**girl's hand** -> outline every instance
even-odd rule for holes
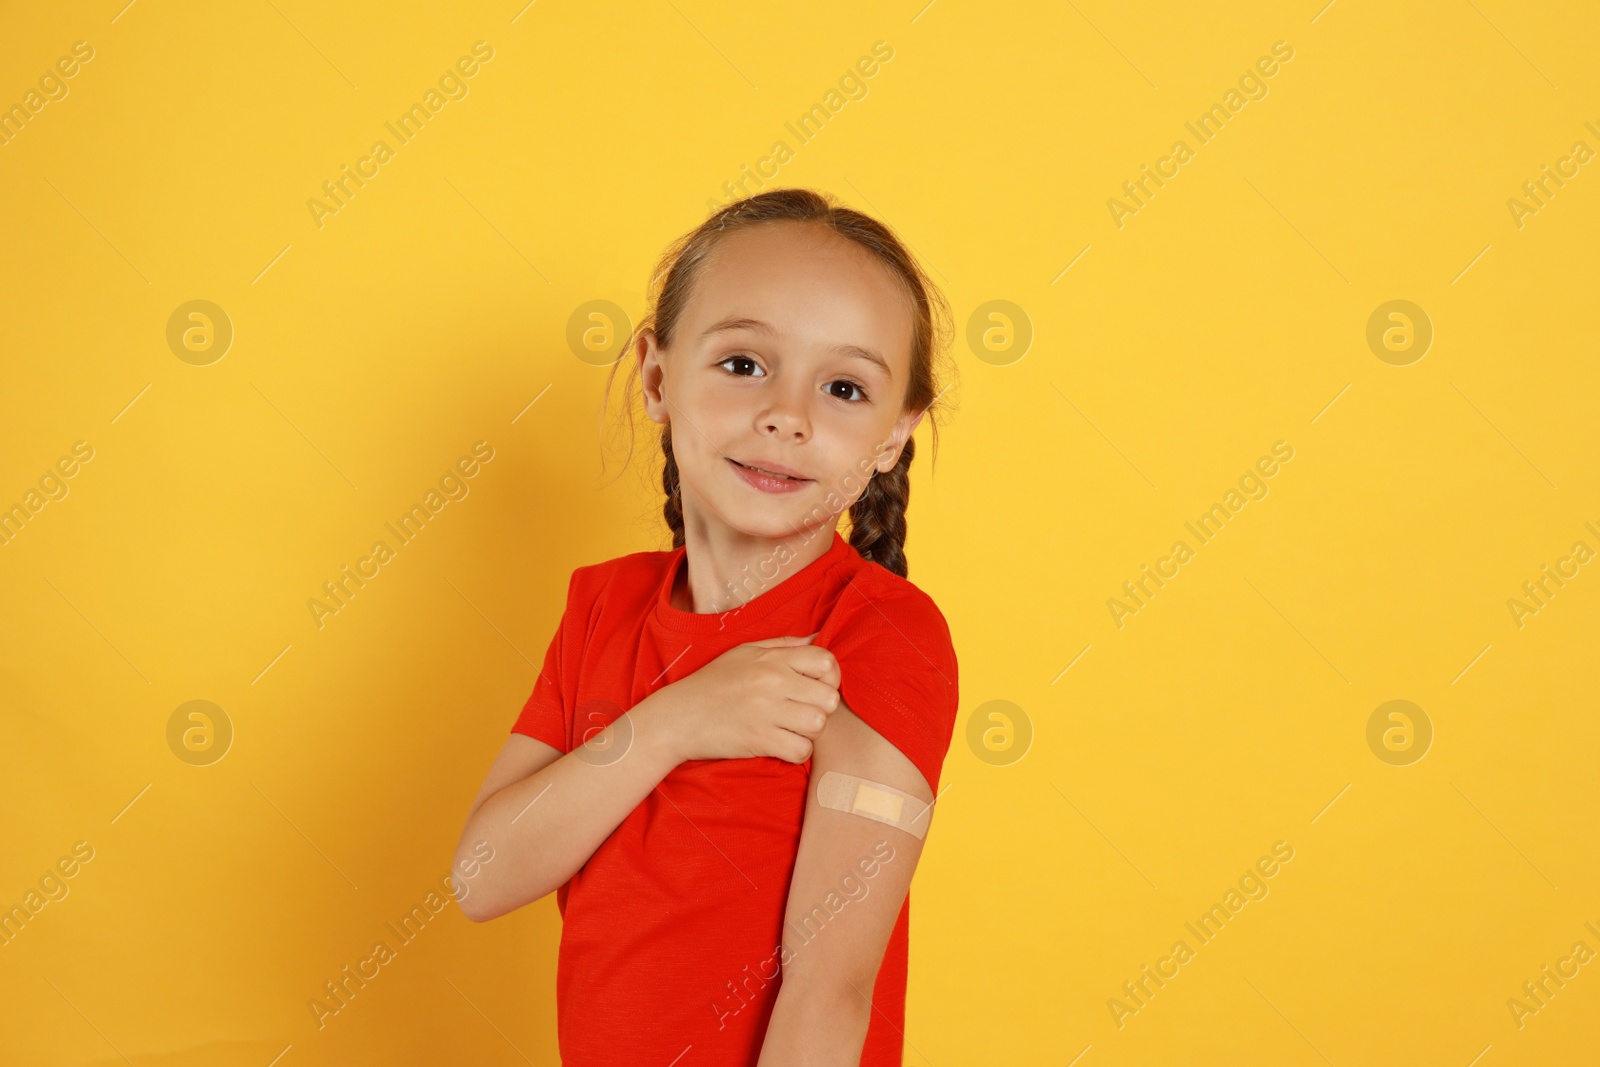
[[[770,756],[798,764],[811,757],[812,744],[839,703],[840,672],[836,658],[827,650],[809,645],[815,635],[787,636],[745,643],[729,650],[690,675],[657,691],[650,699],[660,702],[682,761]]]

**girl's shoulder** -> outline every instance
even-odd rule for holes
[[[870,612],[877,608],[885,608],[898,615],[906,615],[936,623],[941,628],[948,630],[944,616],[933,597],[912,581],[853,553],[853,567],[849,586],[857,596],[850,598],[852,610]]]
[[[634,552],[607,560],[575,567],[569,578],[567,607],[569,611],[580,612],[590,610],[598,603],[619,600],[635,600],[653,594],[663,579],[672,554],[671,550]]]
[[[573,580],[589,583],[604,583],[619,580],[627,580],[651,573],[663,574],[673,552],[669,550],[647,551],[636,552],[590,564],[581,565],[573,569]]]
[[[893,647],[903,651],[907,644],[924,649],[935,648],[950,660],[954,660],[953,640],[947,620],[933,597],[913,582],[875,563],[856,557],[859,561],[831,613],[825,628],[841,647],[868,645],[880,648]]]

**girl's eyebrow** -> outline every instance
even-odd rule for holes
[[[733,316],[724,319],[712,325],[700,334],[698,340],[704,342],[717,333],[744,330],[771,335],[776,332],[767,322],[746,317]],[[882,355],[872,350],[850,344],[840,344],[832,347],[832,352],[861,359],[872,363],[879,367],[887,378],[893,381],[893,373],[889,365]]]

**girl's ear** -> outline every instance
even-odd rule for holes
[[[903,413],[894,425],[889,438],[876,465],[876,469],[880,472],[886,473],[894,468],[899,461],[905,442],[910,438],[926,413],[926,408],[920,411]]]
[[[635,357],[639,360],[642,393],[647,414],[655,423],[669,423],[667,404],[664,393],[664,367],[662,363],[658,337],[652,329],[642,331],[636,343]]]

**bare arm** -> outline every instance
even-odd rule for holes
[[[634,808],[683,760],[654,693],[569,754],[520,733],[511,734],[490,769],[470,809],[453,861],[456,880],[467,888],[459,900],[462,912],[475,921],[484,922],[537,900],[561,886],[576,873]],[[487,840],[496,862],[479,865],[471,861],[475,844]]]
[[[758,1067],[840,1067],[859,1063],[872,1011],[870,999],[887,944],[909,889],[925,841],[906,831],[853,814],[822,807],[817,798],[817,783],[829,770],[892,786],[929,805],[935,796],[918,768],[898,749],[841,703],[815,742],[804,820],[786,908],[782,981],[762,1047]],[[929,808],[917,824],[925,831],[933,812]],[[837,912],[824,902],[832,894]]]
[[[772,756],[800,764],[812,755],[812,739],[820,734],[837,700],[838,665],[829,651],[808,645],[814,635],[771,638],[739,645],[679,681],[662,687],[568,754],[524,735],[512,734],[492,766],[470,810],[453,862],[461,909],[471,920],[482,921],[502,915],[557,889],[578,871],[617,827],[674,768],[688,760]],[[494,862],[476,863],[482,841]]]

